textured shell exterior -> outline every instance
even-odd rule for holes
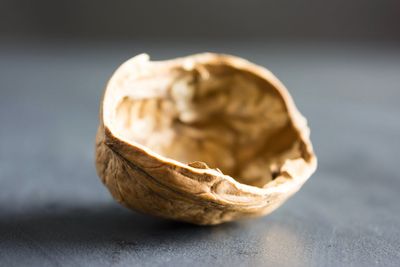
[[[309,131],[306,121],[298,111],[286,89],[275,76],[265,69],[242,59],[232,56],[206,53],[172,60],[152,63],[146,55],[141,55],[129,60],[118,69],[108,83],[100,109],[100,121],[96,139],[96,166],[99,177],[109,190],[114,198],[123,205],[134,210],[151,215],[203,225],[212,225],[243,218],[260,216],[272,212],[300,188],[316,169],[317,163],[309,137]],[[160,155],[148,148],[131,140],[126,140],[115,131],[108,115],[109,101],[113,96],[113,89],[118,83],[119,78],[135,70],[140,70],[151,64],[161,65],[166,67],[177,66],[191,66],[195,64],[220,62],[238,69],[248,71],[266,80],[273,85],[284,101],[288,114],[302,141],[307,157],[303,159],[289,161],[284,165],[282,174],[262,187],[256,187],[240,183],[231,177],[216,170],[201,166],[191,166]]]

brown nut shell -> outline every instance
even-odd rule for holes
[[[148,56],[144,54],[132,58],[119,67],[108,82],[100,110],[100,122],[96,139],[96,165],[98,174],[116,200],[127,207],[147,214],[204,225],[217,224],[242,218],[265,215],[271,212],[297,191],[316,169],[317,163],[309,137],[309,129],[303,116],[299,113],[286,89],[277,78],[266,69],[234,56],[206,53],[165,61],[150,61]]]

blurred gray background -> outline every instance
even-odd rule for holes
[[[298,40],[333,41],[369,41],[378,42],[399,41],[400,9],[400,2],[396,0],[354,0],[350,1],[342,0],[330,1],[322,0],[288,0],[274,1],[252,0],[242,1],[238,0],[200,1],[175,0],[167,1],[154,0],[142,1],[119,0],[115,1],[93,1],[83,0],[60,1],[42,0],[37,1],[21,0],[2,0],[0,8],[0,33],[2,37],[23,38],[70,38],[88,40],[92,39],[113,40],[135,40],[143,38],[161,40],[173,38],[207,40],[243,40],[254,39],[292,41]]]
[[[309,266],[400,266],[400,176],[398,172],[400,144],[400,0],[278,1],[208,1],[173,0],[169,1],[42,1],[0,0],[0,266]],[[318,170],[295,196],[270,216],[213,227],[197,227],[150,217],[126,210],[114,202],[96,175],[94,164],[94,138],[98,121],[98,107],[105,84],[117,66],[134,55],[147,52],[155,59],[165,59],[205,51],[229,53],[243,57],[268,68],[287,86],[301,112],[307,117],[311,130],[311,136],[319,162]]]

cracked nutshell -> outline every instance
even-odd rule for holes
[[[143,53],[127,61],[117,69],[108,82],[100,108],[100,121],[96,139],[96,166],[98,174],[115,199],[124,206],[140,212],[165,218],[203,225],[212,225],[235,220],[269,214],[283,203],[300,188],[316,169],[317,162],[309,136],[309,130],[306,120],[299,112],[284,85],[270,72],[264,68],[237,57],[226,55],[205,53],[164,61],[150,61],[149,56]]]

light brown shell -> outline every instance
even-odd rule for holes
[[[297,191],[316,169],[317,162],[309,138],[309,131],[306,121],[298,111],[286,89],[277,78],[266,69],[234,56],[206,53],[165,61],[149,61],[149,57],[144,54],[132,58],[119,67],[108,82],[100,110],[100,122],[96,139],[96,165],[98,174],[115,199],[126,207],[148,214],[198,224],[217,224],[242,218],[265,215],[271,212]]]

